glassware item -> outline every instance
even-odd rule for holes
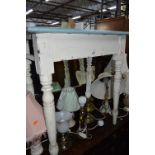
[[[69,127],[69,123],[65,121],[66,122],[57,123],[57,128],[58,132],[63,133],[69,132],[68,131]]]
[[[59,111],[61,112],[56,112],[56,121],[57,129],[60,134],[60,138],[57,139],[59,139],[58,144],[59,142],[60,149],[65,150],[67,150],[70,146],[71,145],[68,134],[69,128],[69,122],[72,118],[72,116],[73,114],[69,112],[65,111]]]
[[[72,117],[72,113],[65,111],[59,111],[61,112],[56,112],[55,117],[56,115],[56,121],[57,123],[61,123],[67,121],[69,121]]]
[[[56,118],[57,128],[58,132],[63,133],[64,133],[68,132],[69,128],[69,121],[72,117],[72,113],[64,111],[59,111],[61,112],[56,112]]]

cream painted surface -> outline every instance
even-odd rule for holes
[[[88,65],[87,71],[88,73],[87,78],[88,84],[87,82],[86,96],[89,97],[90,95],[90,91],[89,84],[90,86],[91,77],[89,73],[92,68],[90,68],[92,60],[92,57],[107,55],[114,55],[115,66],[114,87],[114,99],[113,120],[113,124],[117,124],[118,106],[118,102],[120,87],[120,65],[121,67],[120,53],[125,51],[125,36],[111,35],[97,35],[75,34],[62,34],[40,33],[33,37],[33,42],[35,58],[35,63],[37,72],[40,76],[40,80],[42,85],[43,97],[44,111],[50,145],[49,146],[49,151],[51,155],[58,155],[58,146],[56,140],[56,132],[55,111],[54,98],[51,89],[52,80],[51,78],[54,71],[54,62],[65,60],[71,60],[76,59],[87,58],[87,67]]]
[[[47,128],[48,136],[50,144],[49,147],[49,151],[51,155],[57,155],[58,153],[58,146],[56,140],[56,125],[55,114],[55,110],[54,97],[52,93],[52,75],[48,74],[50,75],[40,75],[40,80],[42,87],[43,94],[42,98],[43,102],[43,106],[45,118],[45,120]]]
[[[50,57],[51,57],[53,62],[65,60],[77,59],[91,57],[103,55],[105,55],[117,53],[117,52],[119,49],[119,36],[111,35],[91,35],[71,34],[51,34],[46,33],[42,34],[37,34],[37,38],[38,48],[41,54],[44,53]]]

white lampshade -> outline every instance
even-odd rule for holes
[[[109,73],[105,72],[101,74],[100,74],[96,80],[91,84],[91,88],[90,89],[92,96],[98,99],[104,100],[105,99],[106,87],[105,82],[103,81],[101,81],[101,79],[108,78],[108,77],[112,77],[113,76]]]
[[[98,99],[99,99],[103,100],[105,97],[106,90],[105,83],[100,81],[101,80],[96,80],[96,81],[92,83],[91,88],[91,92],[92,96]]]
[[[57,107],[59,110],[71,112],[77,111],[81,108],[80,107],[78,99],[78,96],[74,88],[72,87],[66,87],[68,88],[63,88],[60,95],[58,102]]]

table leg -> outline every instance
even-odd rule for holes
[[[68,60],[64,60],[63,62],[64,64],[65,78],[64,85],[65,83],[64,87],[66,88],[71,86],[70,78],[70,74],[68,64]]]
[[[31,147],[31,155],[41,155],[43,151],[43,147],[42,147],[41,143],[37,143],[39,144],[33,144]]]
[[[87,68],[86,81],[86,89],[85,96],[88,98],[92,97],[91,96],[90,88],[91,84],[91,80],[92,66],[92,57],[88,57],[87,60]]]
[[[119,60],[114,60],[115,64],[115,69],[114,82],[113,97],[113,113],[112,111],[113,115],[113,124],[116,125],[117,121],[118,113],[119,99],[120,93],[120,89],[121,75],[121,61]]]
[[[31,75],[31,71],[30,73],[31,69],[30,66],[32,62],[31,61],[27,59],[26,62],[26,87],[27,91],[30,91],[34,96],[34,89],[32,80]],[[30,52],[28,40],[26,42],[26,54],[30,54]]]
[[[51,155],[58,155],[58,146],[56,140],[56,127],[55,114],[55,110],[54,97],[52,93],[52,85],[51,87],[52,81],[52,75],[50,74],[48,75],[40,75],[40,81],[42,85],[43,97],[42,96],[43,102],[43,106],[45,118],[47,128],[48,136],[50,144],[49,147],[49,151]]]
[[[34,89],[32,80],[30,70],[31,61],[29,60],[27,60],[26,63],[26,87],[27,91],[30,91],[34,96]]]

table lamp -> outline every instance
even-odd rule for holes
[[[60,142],[59,145],[60,143],[60,148],[63,150],[67,150],[69,148],[70,144],[67,135],[66,137],[66,133],[68,133],[69,129],[69,120],[73,119],[72,118],[72,113],[64,111],[59,111],[61,112],[56,112],[56,124],[58,132],[61,134]]]
[[[27,91],[26,100],[26,142],[30,143],[32,144],[31,149],[31,154],[34,155],[37,153],[37,154],[41,154],[43,152],[43,148],[40,141],[41,141],[42,136],[45,135],[45,134],[47,130],[44,117],[43,110],[42,106],[39,104],[31,92]]]
[[[86,97],[84,96],[80,96],[79,99],[80,106],[80,110],[79,125],[79,129],[77,130],[82,131],[83,131],[87,128],[87,124],[86,120],[87,122],[86,117],[87,115],[85,107],[86,101]]]
[[[101,74],[98,77],[91,85],[90,91],[93,97],[94,97],[101,100],[105,100],[105,104],[103,104],[100,108],[100,112],[103,113],[109,113],[111,116],[111,111],[108,101],[109,98],[108,93],[109,92],[108,88],[109,90],[108,85],[108,78],[113,77],[111,76],[114,76],[109,73],[105,72]]]
[[[57,109],[58,109],[62,111],[73,112],[77,111],[81,108],[80,107],[78,99],[78,96],[74,88],[72,87],[66,87],[68,88],[63,88],[60,95],[59,100],[58,98]],[[75,125],[75,122],[72,118],[70,122],[69,121],[69,126],[72,127]]]

